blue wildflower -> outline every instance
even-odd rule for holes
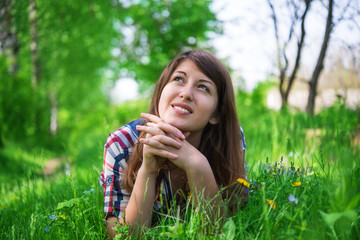
[[[293,203],[298,204],[298,199],[296,199],[294,195],[290,194],[289,199],[288,197],[289,202],[295,202]]]
[[[49,227],[47,227],[43,230],[45,230],[45,232],[49,232],[50,231]]]
[[[82,193],[87,194],[91,193],[89,192],[91,191],[85,191]]]
[[[57,220],[56,216],[54,215],[52,215],[48,217],[52,220]]]

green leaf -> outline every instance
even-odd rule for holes
[[[235,233],[236,227],[234,222],[231,218],[225,223],[223,231],[223,235],[222,238],[225,239],[230,240],[235,239]]]
[[[320,212],[321,215],[325,223],[331,228],[333,228],[336,221],[342,217],[345,217],[354,222],[357,218],[357,213],[353,210],[345,210],[347,211],[339,212],[325,213],[321,211]]]
[[[357,206],[360,199],[360,193],[358,194],[354,197],[352,199],[347,208],[349,210],[353,209]]]
[[[70,200],[59,203],[58,202],[57,210],[59,210],[66,207],[69,208],[71,207],[77,203],[81,202],[80,201],[80,198],[72,198],[74,199],[70,199]]]

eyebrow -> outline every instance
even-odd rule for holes
[[[198,81],[202,82],[206,82],[214,86],[215,86],[214,82],[210,80],[205,79],[201,79]],[[179,73],[184,75],[187,76],[187,73],[183,71],[175,71],[175,73]]]

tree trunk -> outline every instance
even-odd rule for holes
[[[288,97],[293,84],[296,77],[297,72],[300,64],[301,56],[303,45],[306,33],[305,28],[305,22],[306,16],[310,7],[311,0],[306,0],[305,2],[306,6],[302,16],[301,19],[301,34],[300,39],[298,43],[298,47],[297,52],[295,63],[292,73],[289,79],[288,85],[286,91],[284,95],[285,95],[286,105],[288,101]]]
[[[20,47],[16,31],[14,25],[14,17],[12,13],[13,5],[13,0],[1,0],[0,3],[0,55],[5,55],[9,63],[8,68],[9,73],[10,73],[13,80],[12,82],[8,83],[11,87],[16,86],[15,82],[19,67],[18,55]],[[6,117],[4,112],[2,112],[0,118],[0,148],[4,147],[3,134],[3,117]],[[2,104],[1,100],[0,104]]]
[[[51,135],[56,135],[58,127],[58,104],[57,97],[54,91],[51,91],[50,94],[50,105],[51,109],[50,116],[50,131]]]
[[[315,100],[317,93],[317,88],[318,80],[323,68],[323,64],[325,57],[330,37],[333,27],[332,19],[333,17],[333,0],[329,0],[328,13],[326,25],[325,33],[320,53],[318,58],[317,63],[312,75],[311,79],[309,83],[309,92],[308,101],[307,105],[306,110],[308,114],[313,115],[314,113],[315,104]]]
[[[281,46],[280,41],[278,23],[276,12],[271,0],[268,0],[268,4],[270,8],[272,13],[271,17],[273,22],[277,47],[278,68],[280,73],[279,76],[280,83],[279,84],[279,90],[281,98],[281,107],[283,108],[288,105],[288,99],[290,91],[295,80],[296,76],[300,63],[302,50],[304,43],[306,33],[305,28],[305,21],[308,11],[310,8],[311,0],[304,0],[305,8],[301,16],[301,35],[298,41],[298,47],[294,67],[291,74],[289,79],[287,79],[287,72],[289,64],[288,63],[288,59],[286,53],[286,49],[292,38],[294,34],[294,27],[300,18],[298,18],[297,11],[301,10],[300,5],[294,4],[294,13],[295,17],[291,19],[291,26],[289,31],[289,35],[288,40],[284,42],[284,46]],[[293,10],[289,8],[289,12]]]
[[[38,88],[41,81],[41,67],[39,59],[38,46],[37,10],[36,0],[29,0],[29,19],[30,27],[29,25],[30,41],[31,67],[31,79],[33,94],[34,104],[34,116],[35,134],[39,136],[43,135],[42,120],[42,108],[43,110],[42,103],[43,99],[41,92]]]
[[[29,11],[30,33],[30,40],[31,60],[31,64],[32,74],[31,78],[33,89],[35,90],[39,84],[41,79],[40,74],[41,73],[38,52],[38,41],[37,20],[37,13],[36,0],[29,0]]]
[[[18,59],[19,47],[20,49],[19,43],[15,29],[14,24],[14,18],[12,15],[12,10],[13,4],[12,0],[1,0],[0,3],[0,53],[4,53],[8,59],[9,65],[9,71],[15,80],[16,75],[18,71]]]

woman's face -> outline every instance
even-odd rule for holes
[[[159,104],[159,114],[161,119],[167,123],[172,125],[184,132],[188,131],[192,133],[201,133],[207,123],[216,124],[218,120],[215,112],[217,108],[218,98],[217,88],[212,80],[202,73],[193,61],[189,60],[185,60],[177,67],[164,88],[161,94]]]

